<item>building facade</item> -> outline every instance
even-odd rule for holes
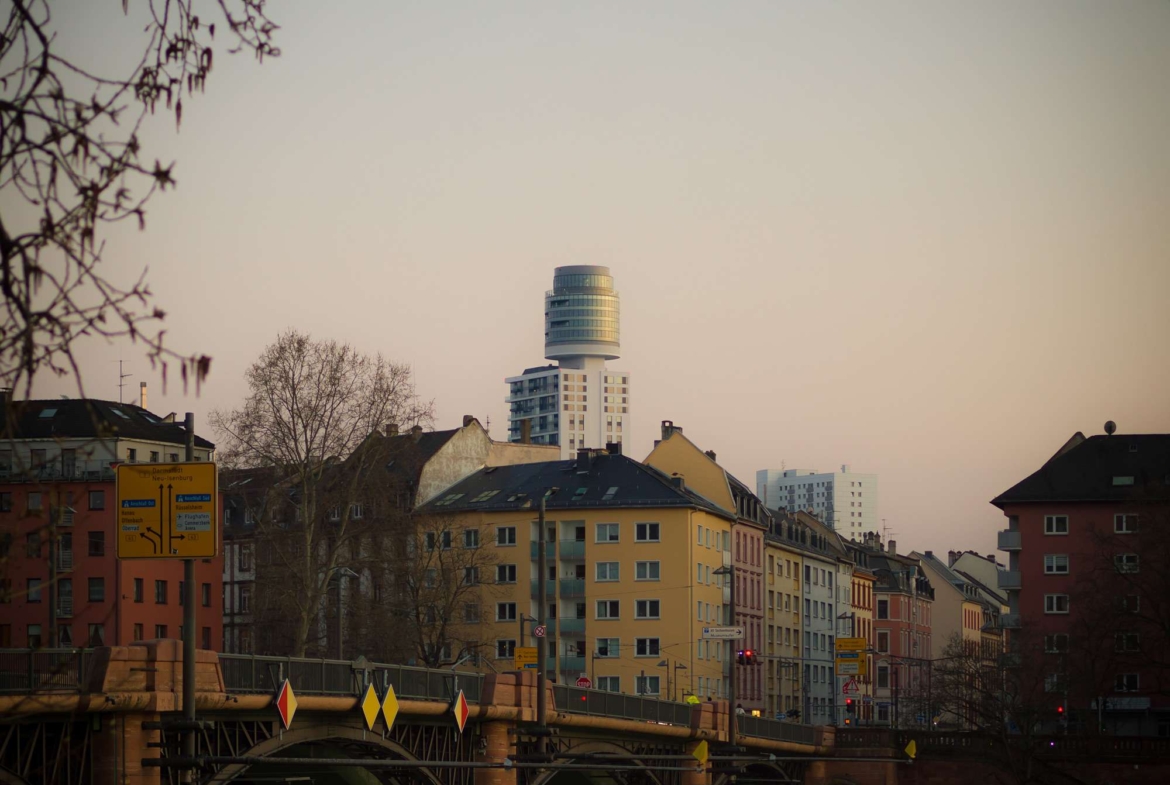
[[[116,559],[115,465],[120,462],[175,462],[185,455],[186,428],[172,416],[160,417],[140,406],[95,400],[52,400],[6,401],[0,456],[0,647],[77,647],[128,644],[142,639],[181,638],[183,573],[182,561]],[[219,603],[222,556],[196,562],[197,644],[204,649],[219,650],[223,644]],[[214,444],[195,436],[195,459],[214,460]]]
[[[620,357],[620,300],[607,266],[569,266],[555,268],[553,288],[545,294],[545,357],[557,364],[526,369],[520,376],[508,377],[509,441],[561,446],[561,458],[571,458],[579,448],[602,448],[611,443],[621,444],[629,431],[630,373],[608,369],[605,362]]]
[[[796,719],[802,716],[804,700],[802,657],[802,596],[803,557],[801,549],[797,547],[803,536],[801,527],[793,520],[774,512],[765,537],[767,607],[765,613],[767,636],[764,652],[766,716],[782,719]]]
[[[756,493],[769,507],[810,512],[847,539],[860,539],[864,533],[877,533],[881,530],[878,512],[878,475],[853,473],[849,465],[841,465],[841,472],[828,473],[794,469],[760,470],[756,472]]]

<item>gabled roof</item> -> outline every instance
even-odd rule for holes
[[[546,490],[555,486],[559,491],[547,499],[545,508],[552,510],[635,507],[646,508],[664,507],[699,508],[728,519],[735,517],[701,496],[674,482],[659,471],[625,456],[592,449],[576,459],[483,468],[447,490],[419,508],[421,512],[439,514],[471,510],[535,509]]]
[[[1037,471],[995,498],[991,503],[1001,508],[1009,504],[1047,502],[1072,502],[1138,500],[1159,501],[1170,500],[1170,434],[1094,436],[1077,440],[1078,433]]]
[[[93,399],[7,401],[3,418],[0,422],[0,438],[43,440],[68,438],[89,439],[109,439],[116,438],[159,442],[180,445],[186,445],[186,430],[182,422],[167,422],[160,417],[136,405]],[[195,435],[195,446],[205,449],[214,449],[215,445],[206,439]]]

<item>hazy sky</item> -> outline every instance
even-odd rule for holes
[[[491,420],[494,437],[506,436],[505,377],[543,362],[542,298],[557,264],[609,264],[622,297],[622,359],[611,365],[633,375],[631,455],[643,458],[667,417],[750,486],[758,468],[833,469],[843,463],[879,475],[880,513],[904,550],[970,548],[990,553],[1004,521],[988,500],[1036,468],[1077,429],[1096,434],[1112,418],[1123,432],[1170,432],[1170,2],[779,3],[775,2],[410,3],[349,1],[270,4],[284,56],[260,66],[247,56],[219,57],[206,94],[187,104],[181,133],[160,117],[146,137],[148,159],[177,160],[178,190],[153,201],[145,234],[129,229],[109,237],[110,271],[127,278],[147,266],[174,347],[213,355],[212,374],[201,398],[166,395],[137,348],[94,344],[86,354],[87,392],[116,399],[118,357],[127,361],[131,396],[148,380],[153,410],[206,413],[242,400],[244,369],[280,330],[292,326],[413,364],[421,393],[436,400],[439,427],[453,427],[466,412]],[[132,51],[140,23],[120,16],[120,2],[57,3],[62,39],[84,59],[103,64]],[[41,394],[71,393],[71,383],[44,380]]]

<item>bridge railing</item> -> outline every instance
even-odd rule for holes
[[[553,686],[555,704],[558,710],[572,714],[601,715],[674,725],[690,726],[692,709],[689,704],[659,700],[655,698],[629,695],[557,684]]]
[[[738,716],[737,721],[737,729],[740,734],[752,737],[812,745],[816,743],[816,730],[815,726],[751,716]]]
[[[360,695],[365,691],[366,676],[381,689],[386,682],[393,685],[397,697],[414,699],[449,700],[453,698],[453,673],[448,669],[435,669],[367,662],[358,667],[352,661],[230,654],[219,654],[227,692],[236,693],[273,693],[286,677],[296,693],[326,695]],[[477,703],[482,693],[483,674],[469,672],[456,672],[459,687],[469,702]]]
[[[92,660],[92,650],[80,649],[2,649],[0,653],[0,694],[58,691],[78,692],[86,682],[89,664]]]

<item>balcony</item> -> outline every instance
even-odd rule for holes
[[[72,571],[74,567],[73,550],[59,550],[57,553],[57,569],[60,571]]]
[[[584,597],[585,593],[585,583],[584,579],[574,578],[560,579],[560,598],[569,598]]]
[[[545,592],[545,596],[548,598],[554,598],[556,582],[551,580],[546,581]],[[531,583],[531,592],[530,596],[537,597],[539,593],[538,581],[533,580]]]
[[[560,657],[560,669],[565,672],[576,673],[584,672],[586,667],[586,658],[582,655],[568,655]]]
[[[1001,615],[1000,619],[1001,621],[1000,628],[1010,630],[1021,629],[1021,615],[1018,613],[1006,613]]]
[[[556,543],[546,541],[545,545],[546,553],[546,557],[549,559],[555,559],[555,553]],[[530,551],[531,559],[536,560],[539,558],[539,543],[533,540],[530,544]]]
[[[998,532],[998,550],[1003,551],[1019,551],[1021,548],[1021,531],[1003,530]]]
[[[1006,570],[998,573],[998,588],[1009,590],[1018,590],[1022,588],[1021,573],[1017,570]]]
[[[560,559],[566,559],[579,560],[584,558],[585,552],[585,543],[582,541],[574,541],[562,540],[560,543]]]
[[[562,634],[566,634],[575,633],[579,634],[584,633],[586,620],[583,618],[561,618],[559,621],[559,628]]]
[[[72,597],[59,597],[57,603],[56,614],[58,618],[69,618],[73,616],[73,601]]]

